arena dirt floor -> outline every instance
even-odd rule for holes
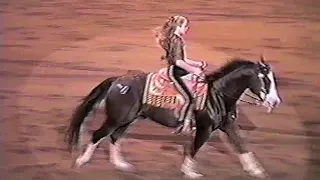
[[[181,156],[181,145],[189,139],[172,135],[170,130],[149,121],[139,121],[131,128],[123,142],[123,152],[126,159],[136,166],[137,173],[124,173],[116,170],[109,162],[108,141],[103,142],[96,152],[90,163],[78,171],[71,168],[73,158],[66,150],[63,138],[71,114],[80,99],[84,96],[96,85],[107,77],[122,74],[129,70],[156,71],[165,64],[159,60],[162,52],[156,45],[153,36],[152,29],[163,22],[168,16],[178,14],[189,16],[191,23],[191,29],[187,38],[189,58],[207,61],[212,69],[226,62],[228,58],[237,56],[257,61],[262,53],[273,66],[278,78],[279,90],[283,103],[273,114],[267,114],[265,108],[241,104],[239,124],[242,130],[242,135],[248,143],[249,148],[255,153],[269,174],[269,179],[282,180],[318,179],[320,175],[320,125],[319,121],[320,99],[319,69],[320,65],[320,3],[315,0],[268,0],[228,0],[202,1],[198,0],[172,1],[152,1],[138,0],[134,1],[96,0],[24,0],[0,0],[1,23],[0,94],[1,102],[0,147],[1,179],[10,180],[84,180],[88,179],[101,180],[168,180],[183,179],[180,172]],[[225,179],[232,180],[253,179],[244,172],[235,153],[225,141],[225,136],[217,131],[197,156],[199,169],[206,176],[202,179]],[[94,129],[98,127],[102,117],[99,114],[91,128]]]

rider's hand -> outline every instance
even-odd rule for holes
[[[201,66],[199,67],[203,69],[207,67],[207,63],[205,61],[201,61]]]
[[[195,76],[200,76],[203,72],[201,68],[195,68],[193,72],[193,74],[197,75]]]
[[[198,80],[203,81],[205,81],[205,73],[203,72],[201,73],[197,76]]]
[[[205,77],[205,73],[203,71],[202,74],[201,72],[199,76],[201,80],[202,78],[204,81]]]

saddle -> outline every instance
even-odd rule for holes
[[[144,91],[143,100],[143,104],[147,104],[153,106],[172,110],[179,111],[175,113],[179,113],[186,101],[182,94],[177,90],[175,84],[170,79],[168,75],[168,68],[163,68],[158,71],[160,72],[153,73],[149,73],[147,77]],[[190,91],[194,98],[193,98],[196,110],[201,110],[204,108],[207,95],[208,86],[207,83],[201,82],[198,81],[195,75],[191,74],[188,74],[182,77],[181,77],[183,81],[186,85]]]

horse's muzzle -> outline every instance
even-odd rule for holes
[[[268,113],[271,113],[273,109],[278,107],[281,102],[281,99],[277,96],[279,95],[272,95],[268,94],[265,98],[262,104],[264,106],[268,108]]]

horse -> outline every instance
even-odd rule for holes
[[[87,146],[85,152],[76,159],[74,163],[78,169],[89,161],[98,145],[106,138],[110,136],[111,141],[110,146],[110,162],[117,168],[124,171],[130,171],[134,169],[133,165],[125,161],[121,154],[119,139],[123,136],[131,124],[138,118],[147,118],[157,123],[169,128],[176,128],[182,123],[177,121],[178,118],[177,111],[181,110],[184,100],[167,76],[166,69],[164,68],[158,72],[150,73],[138,72],[127,75],[110,77],[98,85],[83,99],[81,104],[77,106],[71,118],[71,122],[67,131],[67,141],[70,152],[78,145],[84,122],[90,115],[94,113],[96,107],[103,104],[106,118],[102,126],[93,133],[91,141]],[[278,107],[281,102],[277,89],[275,74],[270,66],[261,55],[261,60],[253,61],[239,58],[235,58],[226,63],[217,70],[206,74],[204,83],[197,81],[191,73],[182,78],[195,95],[196,106],[194,118],[196,128],[195,135],[192,139],[192,144],[184,146],[184,159],[180,169],[186,177],[193,178],[203,177],[203,175],[195,169],[195,157],[198,151],[209,138],[212,132],[219,130],[227,134],[229,140],[238,154],[240,162],[244,170],[254,177],[266,177],[266,173],[252,152],[248,150],[239,133],[239,129],[235,122],[237,118],[237,102],[246,89],[248,89],[259,98],[261,102],[270,109]]]

